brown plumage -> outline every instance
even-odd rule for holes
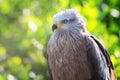
[[[85,27],[85,23],[83,19],[77,11],[72,9],[68,9],[59,13],[54,16],[53,21],[55,22],[52,28],[53,29],[55,33],[54,34],[51,38],[48,43],[47,52],[48,61],[50,76],[51,76],[51,80],[116,80],[116,77],[113,65],[111,61],[108,53],[104,47],[102,46],[100,42],[89,33],[88,32]]]

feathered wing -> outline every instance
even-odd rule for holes
[[[117,80],[113,65],[110,59],[110,57],[107,51],[101,44],[97,39],[92,36],[88,36],[86,40],[87,40],[87,53],[88,59],[90,62],[93,69],[92,74],[93,72],[93,75],[92,80]]]
[[[114,67],[111,60],[110,59],[109,53],[108,52],[101,44],[97,39],[92,36],[91,35],[92,40],[93,38],[94,40],[97,44],[105,57],[107,62],[107,64],[109,68],[110,75],[112,80],[116,80],[116,75],[114,69]]]

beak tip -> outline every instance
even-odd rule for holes
[[[53,33],[56,28],[57,30],[57,25],[55,24],[53,24],[52,29]]]

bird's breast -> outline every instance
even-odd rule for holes
[[[52,45],[48,46],[50,47],[50,53],[47,55],[49,55],[48,60],[49,58],[49,64],[52,71],[52,73],[55,79],[53,80],[83,80],[88,79],[92,76],[90,75],[91,73],[89,65],[89,61],[88,63],[87,58],[86,49],[84,43],[84,39],[82,35],[78,35],[67,33],[69,34],[64,34],[64,35],[62,34],[58,36],[53,37],[52,43],[51,41]]]

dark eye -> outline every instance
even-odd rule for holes
[[[60,22],[64,24],[65,24],[69,21],[66,19],[65,19]]]

